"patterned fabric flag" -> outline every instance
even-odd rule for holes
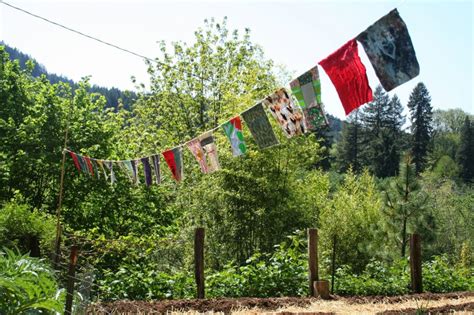
[[[158,186],[161,182],[160,167],[160,162],[159,155],[154,155],[150,158],[152,158],[153,166],[155,177],[155,182]]]
[[[357,42],[353,38],[335,52],[319,63],[324,69],[330,78],[336,89],[345,111],[346,115],[363,104],[370,102],[373,98],[372,90],[369,85],[366,73],[366,68],[362,63],[358,54]]]
[[[89,170],[85,159],[82,155],[77,154],[77,156],[82,172],[89,174]]]
[[[233,156],[239,156],[246,153],[246,146],[244,140],[242,129],[242,125],[240,117],[236,116],[229,121],[223,124],[223,129],[225,133],[231,144]]]
[[[145,182],[148,187],[151,186],[152,182],[152,178],[151,169],[148,156],[140,159],[142,163],[144,168]]]
[[[200,137],[200,143],[206,155],[206,159],[208,164],[207,167],[207,172],[205,173],[210,173],[214,172],[219,169],[220,169],[220,165],[218,159],[217,148],[212,132],[207,132]]]
[[[208,173],[208,167],[205,153],[201,145],[201,141],[198,139],[193,139],[187,143],[187,146],[195,158],[198,162],[202,172],[204,173]]]
[[[86,163],[87,167],[88,170],[90,175],[94,176],[94,173],[92,164],[90,158],[86,156],[83,157]]]
[[[168,166],[172,173],[174,179],[178,182],[182,181],[183,175],[183,171],[182,154],[181,149],[182,148],[178,147],[170,150],[168,150],[162,153]]]
[[[127,176],[132,183],[134,182],[133,173],[133,169],[131,161],[127,160],[123,160],[125,161],[119,161],[118,164],[119,166]]]
[[[111,161],[103,161],[104,165],[107,167],[110,172],[111,185],[112,183],[113,185],[116,181],[116,179],[113,168],[113,162]]]
[[[316,66],[291,82],[289,83],[293,94],[296,98],[303,111],[306,127],[309,130],[316,130],[329,124],[326,116],[323,110],[321,99],[321,88],[318,67]]]
[[[405,23],[401,18],[397,10],[395,9],[380,19],[360,34],[356,38],[363,46],[384,89],[389,91],[417,76],[420,70],[413,45]]]
[[[252,135],[260,149],[263,149],[275,145],[279,143],[274,133],[270,123],[267,116],[261,103],[259,103],[241,114],[248,127]]]
[[[81,164],[80,166],[78,158],[74,152],[70,151],[69,152],[69,153],[73,161],[76,168],[80,173],[81,171]]]
[[[133,181],[137,186],[140,182],[138,172],[138,166],[139,160],[131,160],[132,169],[133,173]]]
[[[107,181],[108,177],[106,170],[105,171],[103,160],[96,160],[97,163],[102,170],[104,174],[104,176],[106,179]]]
[[[263,100],[265,106],[271,113],[281,127],[288,138],[305,133],[306,130],[302,112],[299,106],[295,105],[291,96],[290,96],[285,88],[281,88]]]
[[[98,167],[96,161],[96,159],[90,159],[94,172],[97,176],[97,178],[100,178],[100,173],[99,175]]]

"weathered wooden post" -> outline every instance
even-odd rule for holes
[[[413,293],[420,293],[423,291],[422,286],[422,270],[421,247],[421,239],[419,234],[415,233],[410,236],[410,258],[411,280],[411,287]]]
[[[196,228],[195,232],[194,247],[195,271],[195,277],[197,288],[197,299],[201,299],[205,298],[205,294],[204,271],[204,244],[205,232],[204,228]]]
[[[310,296],[317,296],[317,292],[315,292],[314,285],[315,281],[319,280],[318,271],[318,236],[317,229],[312,228],[307,230],[308,236],[308,266],[309,272],[308,276],[309,284],[309,292]]]
[[[66,292],[67,292],[66,299],[65,310],[64,314],[69,315],[73,314],[72,313],[72,309],[73,299],[74,287],[75,271],[77,260],[77,255],[78,249],[76,245],[72,245],[71,249],[70,260],[67,283]]]

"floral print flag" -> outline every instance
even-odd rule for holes
[[[288,138],[305,133],[306,130],[302,112],[300,107],[293,102],[293,99],[285,88],[281,88],[263,100],[263,103],[277,121]]]
[[[246,146],[244,140],[242,129],[242,123],[240,117],[236,116],[222,126],[225,133],[231,144],[233,156],[239,156],[246,153]]]
[[[218,160],[217,147],[215,143],[215,140],[212,134],[212,132],[207,132],[200,137],[200,144],[202,148],[206,155],[207,165],[207,172],[205,173],[211,173],[221,168]]]
[[[187,146],[195,158],[198,162],[202,172],[204,173],[208,173],[208,167],[206,157],[203,149],[201,145],[201,141],[198,139],[193,139],[187,143]]]

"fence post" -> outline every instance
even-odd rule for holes
[[[195,277],[197,288],[197,298],[202,300],[205,296],[204,270],[204,242],[205,232],[204,228],[196,228],[195,232],[194,247],[195,272]]]
[[[70,262],[69,266],[67,283],[66,292],[67,292],[66,297],[65,312],[63,312],[67,315],[71,315],[72,313],[73,296],[74,290],[74,283],[75,271],[77,260],[77,255],[78,249],[76,245],[72,245],[71,249],[70,258]]]
[[[410,258],[411,280],[411,287],[413,293],[420,293],[423,291],[422,286],[422,270],[421,247],[421,239],[419,234],[415,233],[410,235]]]
[[[309,272],[308,276],[309,284],[309,292],[310,296],[316,296],[317,294],[314,289],[314,282],[319,280],[318,269],[318,236],[317,229],[311,228],[307,230],[308,236],[308,264]]]

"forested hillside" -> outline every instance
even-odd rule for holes
[[[111,184],[112,172],[95,172],[94,176],[77,171],[71,158],[66,156],[63,199],[60,221],[62,227],[60,273],[65,274],[70,245],[79,245],[77,278],[92,282],[89,297],[108,300],[194,297],[192,238],[196,227],[205,227],[205,248],[206,288],[208,296],[299,296],[308,294],[306,267],[307,254],[305,228],[318,228],[321,278],[335,277],[334,292],[338,294],[394,295],[409,293],[408,236],[415,231],[421,235],[423,245],[424,287],[426,291],[439,292],[474,289],[474,170],[474,134],[473,115],[459,110],[433,110],[428,88],[421,81],[413,91],[407,104],[402,104],[396,95],[389,97],[380,86],[375,89],[374,101],[353,112],[338,137],[333,135],[342,127],[337,119],[332,119],[333,137],[324,129],[287,139],[272,119],[280,145],[260,151],[247,127],[242,129],[248,152],[240,157],[233,157],[229,142],[220,128],[214,132],[222,170],[203,175],[191,152],[183,147],[184,179],[176,183],[162,158],[162,182],[146,188],[142,172],[139,184],[133,183],[121,169],[114,169],[115,182]],[[251,39],[249,32],[228,31],[226,24],[211,20],[196,31],[194,43],[162,43],[159,59],[165,66],[150,65],[150,92],[129,98],[130,106],[123,108],[108,103],[107,94],[116,90],[93,90],[86,78],[77,84],[53,75],[37,76],[45,72],[43,66],[24,67],[24,57],[5,47],[0,48],[0,242],[3,247],[45,258],[47,263],[53,262],[62,157],[66,133],[66,147],[77,153],[106,160],[129,160],[162,152],[175,147],[217,126],[276,90],[281,82],[293,79],[278,77],[273,63]],[[408,118],[403,115],[404,107],[410,108]],[[65,286],[60,277],[57,287]],[[404,130],[406,119],[411,127]]]
[[[26,70],[28,61],[32,61],[32,69],[30,73],[33,77],[39,77],[44,74],[48,80],[53,84],[61,82],[68,83],[74,91],[78,88],[78,84],[67,77],[48,72],[46,68],[42,64],[38,63],[35,59],[13,47],[8,46],[7,44],[0,41],[0,45],[4,46],[5,50],[9,55],[11,60],[18,60],[21,68]],[[117,108],[120,102],[125,108],[130,109],[137,95],[131,91],[122,91],[116,88],[107,88],[95,85],[92,85],[87,88],[88,93],[98,93],[104,96],[108,107]]]

